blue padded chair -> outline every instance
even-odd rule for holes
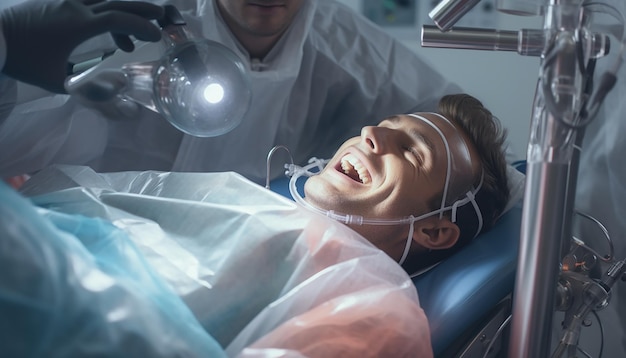
[[[503,344],[506,334],[495,335],[511,312],[511,297],[514,287],[520,232],[522,210],[519,204],[503,215],[495,227],[475,239],[466,247],[427,272],[413,279],[418,291],[420,302],[428,318],[431,330],[433,349],[436,357],[483,357],[492,340],[498,339],[500,343],[493,343],[493,352],[487,356],[493,356]]]
[[[498,329],[503,326],[511,311],[511,300],[516,270],[522,211],[520,203],[503,215],[495,227],[473,240],[466,248],[456,253],[427,272],[413,278],[423,308],[429,320],[433,350],[436,358],[451,357],[493,357],[501,354],[508,335]],[[279,178],[270,183],[271,190],[291,199],[288,187],[289,178]],[[301,180],[296,187],[302,192]],[[489,354],[485,355],[487,348],[491,350]]]

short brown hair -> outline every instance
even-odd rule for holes
[[[468,135],[479,154],[484,174],[481,190],[476,194],[482,198],[479,203],[483,217],[485,230],[491,228],[503,211],[509,199],[509,193],[507,175],[507,165],[505,155],[506,130],[501,126],[500,121],[477,99],[467,94],[446,95],[439,101],[439,112],[451,121]],[[476,182],[481,178],[475,178]]]

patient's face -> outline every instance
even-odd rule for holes
[[[417,216],[434,210],[427,205],[442,193],[446,177],[447,163],[445,144],[436,130],[423,121],[407,115],[397,115],[384,120],[376,127],[369,126],[363,128],[360,136],[348,140],[342,145],[322,172],[308,179],[305,185],[305,198],[314,205],[324,209],[362,216],[366,218],[381,218],[396,219],[412,215]],[[393,230],[408,231],[408,225],[400,227],[386,227],[366,225],[359,227],[352,227],[382,249],[376,241],[383,240],[391,234],[402,238],[402,233],[389,233]],[[427,113],[419,113],[441,129],[446,125],[444,120],[435,115]]]

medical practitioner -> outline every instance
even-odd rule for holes
[[[172,1],[185,17],[188,29],[200,36],[223,44],[235,52],[251,71],[252,103],[241,124],[227,134],[210,138],[200,138],[181,133],[156,113],[141,108],[125,117],[123,109],[108,116],[63,94],[18,105],[0,129],[2,144],[0,155],[1,171],[16,175],[33,172],[53,163],[87,164],[98,171],[140,170],[189,171],[236,171],[258,183],[266,178],[266,156],[274,146],[280,144],[289,148],[297,164],[302,164],[312,156],[328,157],[346,139],[358,134],[361,128],[391,114],[435,110],[438,98],[447,93],[459,92],[459,88],[439,73],[429,64],[364,17],[336,1],[286,0],[277,1],[199,0],[195,1]],[[270,176],[274,178],[283,174],[283,167],[276,161]],[[106,110],[117,109],[116,103],[106,105]]]

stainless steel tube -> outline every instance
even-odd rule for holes
[[[558,277],[564,224],[569,222],[567,208],[568,178],[574,143],[577,137],[576,129],[564,124],[573,122],[582,93],[577,52],[576,32],[580,29],[580,0],[552,0],[547,10],[544,27],[547,32],[545,54],[542,58],[542,68],[535,99],[527,157],[527,177],[523,211],[519,258],[514,292],[512,320],[508,358],[548,357],[551,343],[552,318],[555,310],[555,295]]]
[[[422,47],[448,48],[478,50],[518,51],[518,31],[505,31],[492,29],[472,28],[461,27],[452,29],[446,32],[442,32],[436,26],[428,25],[422,26],[421,43]]]
[[[561,247],[562,227],[564,220],[564,204],[566,196],[566,186],[569,170],[567,164],[534,162],[527,165],[527,181],[522,218],[521,240],[514,295],[514,300],[508,357],[524,358],[533,357],[541,358],[549,356],[551,337],[552,318],[554,313],[556,288],[559,270],[559,263]]]
[[[535,29],[522,29],[518,31],[463,27],[455,27],[449,31],[443,32],[437,27],[432,25],[422,25],[421,42],[422,47],[445,48],[477,50],[504,51],[516,51],[519,55],[540,57],[545,44],[545,34],[543,30]],[[597,58],[604,56],[608,53],[610,46],[609,37],[603,34],[591,34],[587,42],[592,46],[590,54],[592,57]]]

